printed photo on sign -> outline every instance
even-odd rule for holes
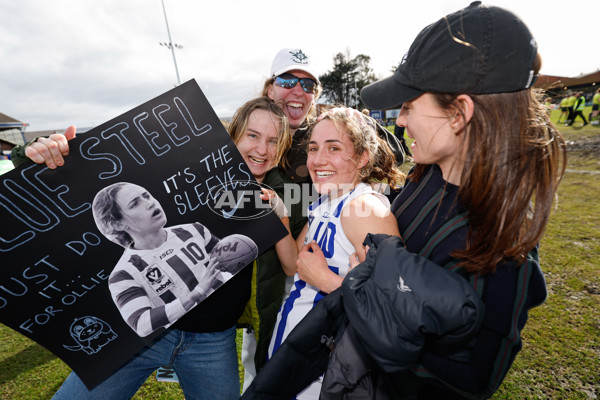
[[[0,282],[0,322],[49,349],[71,367],[90,389],[98,384],[167,328],[192,316],[201,322],[219,317],[219,308],[231,303],[236,288],[251,278],[251,261],[287,234],[287,230],[256,192],[260,189],[229,136],[196,82],[191,80],[71,140],[64,166],[52,170],[43,165],[25,164],[0,176],[0,217],[3,222],[0,238],[3,272]]]
[[[258,257],[258,247],[252,239],[244,235],[234,234],[221,239],[211,233],[209,229],[200,222],[166,227],[167,217],[159,201],[143,187],[129,182],[118,182],[104,188],[96,194],[92,206],[92,211],[97,228],[106,238],[124,248],[124,252],[109,277],[108,286],[113,300],[127,324],[140,336],[147,336],[160,328],[167,328],[188,311],[211,294],[240,270]]]

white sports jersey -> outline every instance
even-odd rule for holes
[[[353,199],[361,195],[370,193],[376,195],[389,208],[389,201],[385,196],[374,191],[370,185],[360,183],[350,192],[332,200],[326,195],[322,196],[309,206],[308,231],[304,241],[304,245],[315,240],[325,255],[329,268],[335,273],[344,277],[349,269],[349,256],[356,251],[353,245],[344,233],[340,219],[343,208]],[[279,311],[268,354],[270,359],[291,331],[325,294],[314,287],[301,280],[296,272],[294,279],[294,284],[289,295],[284,301]],[[316,381],[296,397],[299,399],[318,399],[320,390],[320,381]]]
[[[146,336],[161,327],[168,327],[187,312],[180,300],[187,298],[202,278],[210,258],[210,252],[220,239],[211,234],[209,230],[200,223],[193,223],[164,228],[167,232],[167,240],[159,248],[147,250],[126,249],[109,277],[109,288],[111,295],[123,318],[140,336]],[[210,293],[224,281],[221,276],[217,275]]]

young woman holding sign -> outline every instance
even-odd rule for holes
[[[282,300],[286,275],[295,273],[295,262],[283,257],[285,251],[277,251],[278,244],[257,258],[255,268],[246,267],[229,280],[226,284],[180,318],[161,335],[103,382],[91,390],[87,389],[79,377],[72,371],[53,399],[130,399],[153,371],[164,365],[171,365],[177,374],[186,399],[238,399],[240,391],[236,345],[235,341],[236,333],[235,326],[251,296],[260,304],[273,304],[269,307],[255,311],[261,315],[260,343],[264,343],[264,355],[269,341],[277,310]],[[230,126],[230,134],[256,180],[260,183],[283,193],[283,183],[276,170],[292,141],[287,121],[282,109],[266,98],[257,98],[246,103],[238,110]],[[63,165],[69,150],[68,141],[75,136],[75,127],[69,127],[65,133],[39,139],[25,149],[24,154],[37,163],[46,163],[50,169]],[[270,200],[286,227],[299,230],[305,222],[293,206],[289,212],[278,203],[279,197],[268,191],[263,197]],[[251,288],[252,275],[272,277],[268,287]],[[290,240],[281,241],[284,250]],[[282,263],[277,258],[282,253]],[[18,164],[20,160],[13,159]]]

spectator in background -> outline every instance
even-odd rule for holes
[[[312,183],[305,164],[307,157],[305,143],[309,123],[316,117],[316,102],[322,91],[322,86],[312,65],[310,56],[301,49],[295,48],[284,48],[277,53],[272,63],[270,77],[265,80],[262,91],[262,96],[268,97],[281,107],[288,118],[293,137],[292,146],[287,155],[287,167],[279,169],[285,178],[295,183]],[[378,129],[378,133],[388,144],[392,150],[398,163],[402,163],[403,157],[400,144],[387,129]],[[379,119],[377,123],[381,124],[383,120]]]
[[[573,116],[574,106],[577,98],[575,94],[576,93],[571,93],[571,94],[568,98],[567,105],[569,114],[565,123],[565,125],[569,125],[572,123],[574,114]]]
[[[565,122],[568,120],[569,114],[569,105],[568,107],[569,100],[569,96],[567,95],[561,99],[560,104],[560,110],[561,112],[557,121],[557,123]],[[561,121],[564,115],[565,119],[565,120]]]
[[[590,121],[592,125],[597,125],[600,123],[598,115],[599,115],[600,101],[600,88],[598,89],[597,89],[593,97],[592,104],[592,112],[590,116]]]
[[[575,121],[575,117],[580,116],[583,120],[583,125],[581,126],[586,126],[588,123],[583,113],[586,104],[586,100],[584,96],[582,91],[580,91],[575,94],[576,100],[573,106],[572,117],[566,125],[571,126]]]
[[[394,127],[394,134],[398,139],[403,147],[404,151],[407,156],[412,157],[412,155],[408,146],[406,142],[406,140],[404,136],[405,131],[405,127],[395,124]]]

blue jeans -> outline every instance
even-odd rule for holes
[[[170,365],[176,373],[185,396],[186,400],[226,400],[239,399],[240,391],[236,342],[236,331],[234,326],[222,332],[204,333],[193,333],[170,329],[136,355],[104,381],[90,391],[73,371],[54,396],[53,400],[91,399],[106,400],[130,399],[153,372],[163,365]]]

